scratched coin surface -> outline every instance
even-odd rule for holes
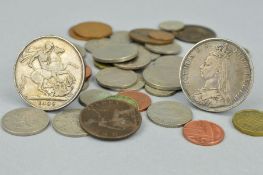
[[[152,52],[164,55],[177,54],[181,52],[181,46],[176,43],[172,43],[170,44],[162,45],[158,45],[146,44],[145,47]]]
[[[52,125],[55,130],[59,133],[65,136],[73,137],[77,137],[86,136],[88,135],[80,126],[79,120],[81,109],[70,109],[63,111],[54,116],[54,118],[52,121]]]
[[[13,135],[22,136],[28,136],[37,134],[41,132],[45,129],[46,129],[49,123],[49,119],[47,113],[39,109],[33,108],[21,108],[10,111],[3,116],[2,121],[2,128],[7,132]]]
[[[134,44],[115,43],[114,43],[107,45],[107,46],[96,49],[93,53],[93,59],[98,62],[107,63],[118,63],[128,61],[134,59],[138,54],[138,47]]]
[[[153,122],[158,125],[166,127],[179,127],[192,120],[192,112],[190,108],[178,102],[174,101],[160,101],[162,102],[158,102],[154,103],[148,108],[147,113],[148,118]]]
[[[164,21],[159,24],[159,28],[166,31],[178,31],[183,29],[184,27],[184,23],[180,21],[175,21],[169,20],[171,21]]]
[[[212,30],[208,28],[202,26],[192,25],[185,25],[183,29],[179,31],[175,32],[174,31],[175,38],[179,39],[179,40],[191,43],[196,43],[205,39],[211,38],[215,38],[216,37],[216,33]]]
[[[83,85],[85,78],[85,69],[82,57],[77,49],[69,42],[62,38],[54,36],[44,36],[34,40],[27,45],[19,55],[14,69],[15,79],[15,83],[17,90],[22,98],[30,105],[36,108],[48,111],[60,109],[73,101],[78,95]]]
[[[109,92],[101,89],[92,89],[90,90],[82,91],[79,96],[79,100],[80,104],[83,104],[81,105],[86,106],[92,103],[97,101],[102,100],[110,96],[111,96],[113,95]]]
[[[140,127],[142,120],[140,113],[136,108],[129,104],[125,102],[116,100],[102,100],[91,104],[82,110],[80,118],[80,124],[82,128],[92,136],[100,139],[111,140],[117,140],[126,138],[135,133]]]
[[[252,110],[252,109],[250,110],[243,110],[236,113],[235,114],[232,120],[232,122],[235,128],[239,130],[241,132],[248,135],[255,136],[263,136],[263,112],[256,110]]]
[[[96,75],[96,79],[99,85],[100,85],[106,88],[118,88],[122,89],[130,87],[136,83],[138,78],[138,75],[134,72],[130,70],[124,70],[114,67],[110,68],[106,68],[99,71]]]
[[[119,95],[110,96],[105,99],[110,100],[116,100],[123,101],[133,106],[137,109],[139,109],[139,107],[138,102],[134,99],[126,96],[122,96],[118,94]]]
[[[217,112],[225,111],[235,107],[245,100],[253,84],[253,67],[250,59],[246,52],[239,46],[233,42],[225,39],[216,38],[214,39],[207,39],[195,45],[186,55],[183,60],[181,65],[180,78],[181,84],[183,91],[189,100],[196,106],[206,111]]]
[[[206,146],[210,146],[218,144],[224,139],[224,130],[218,125],[214,123],[204,120],[195,120],[186,124],[183,128],[183,134],[186,139],[192,143],[199,145]]]
[[[150,94],[154,96],[161,97],[166,97],[174,95],[176,92],[177,91],[170,90],[172,91],[164,90],[160,90],[152,87],[148,85],[145,85],[145,91]]]

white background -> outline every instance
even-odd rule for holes
[[[59,135],[50,127],[41,134],[29,137],[20,137],[9,135],[0,128],[0,175],[36,175],[40,174],[51,175],[68,175],[72,174],[99,175],[105,174],[110,175],[124,174],[129,175],[141,174],[162,175],[189,174],[204,175],[258,175],[263,174],[263,138],[244,135],[233,128],[231,121],[233,114],[238,110],[251,108],[262,109],[263,95],[262,91],[263,55],[263,23],[262,1],[258,0],[251,1],[239,0],[211,1],[213,0],[196,1],[184,0],[180,1],[172,0],[151,0],[147,1],[137,0],[104,0],[62,1],[46,0],[38,1],[34,0],[14,1],[1,1],[0,10],[0,110],[0,116],[13,109],[27,106],[19,96],[15,89],[13,81],[13,68],[16,58],[23,47],[34,38],[44,35],[51,34],[58,35],[84,46],[84,42],[74,40],[68,36],[67,31],[71,26],[79,22],[92,20],[103,21],[111,25],[114,30],[129,30],[140,27],[156,28],[161,21],[168,20],[181,20],[188,24],[200,24],[211,28],[216,31],[219,37],[230,39],[249,49],[251,53],[255,71],[255,80],[253,89],[246,101],[236,108],[224,113],[210,113],[201,111],[190,105],[182,92],[168,98],[161,98],[151,97],[154,102],[162,100],[176,100],[191,106],[195,119],[204,119],[216,122],[225,129],[225,139],[221,144],[210,147],[204,147],[191,144],[182,137],[182,128],[172,129],[164,128],[156,125],[149,121],[143,112],[143,122],[139,131],[129,139],[113,142],[98,140],[90,137],[80,138],[70,138]],[[183,56],[193,45],[179,42],[183,47]],[[66,108],[81,107],[76,100]],[[93,77],[89,89],[98,87]],[[94,74],[98,71],[91,65]],[[51,119],[55,113],[49,113]],[[90,55],[87,59],[91,64]]]

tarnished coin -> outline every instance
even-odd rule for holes
[[[210,29],[202,26],[192,25],[185,25],[183,30],[178,31],[174,33],[175,37],[176,38],[182,41],[188,42],[191,43],[196,43],[205,39],[212,38],[216,37],[216,33]]]
[[[74,45],[78,50],[82,57],[83,58],[87,57],[86,56],[86,50],[81,46],[77,44],[74,44]]]
[[[192,121],[186,124],[183,129],[183,134],[186,139],[192,143],[199,145],[206,146],[210,146],[218,144],[224,139],[224,132],[222,128],[218,125],[214,123],[204,120],[194,120],[196,121]]]
[[[180,53],[181,49],[181,46],[176,43],[170,43],[172,44],[162,45],[158,45],[146,44],[145,47],[152,52],[165,55],[173,54],[177,54]]]
[[[119,43],[131,43],[130,37],[129,36],[129,32],[127,31],[117,31],[113,33],[110,38],[111,41]]]
[[[124,96],[129,97],[133,99],[137,102],[138,106],[138,110],[141,111],[145,111],[151,104],[151,98],[147,95],[141,92],[137,91],[124,91],[117,94],[120,96]]]
[[[139,106],[136,100],[132,98],[125,96],[117,95],[113,95],[115,96],[110,96],[105,99],[110,100],[118,100],[123,101],[133,106],[137,109],[139,109]]]
[[[100,39],[94,39],[90,40],[85,43],[85,48],[88,52],[92,53],[93,52],[97,49],[104,47],[112,43],[113,42],[109,39],[107,38],[104,38]]]
[[[174,39],[174,35],[170,33],[164,31],[158,30],[154,31],[149,32],[149,37],[150,37],[157,40],[170,41],[171,43]]]
[[[111,93],[104,90],[98,89],[92,89],[90,90],[82,91],[79,96],[79,100],[80,104],[83,104],[81,105],[86,106],[92,103],[97,101],[102,100],[110,96],[112,96],[112,94]]]
[[[49,123],[49,119],[47,113],[41,110],[33,108],[21,108],[10,111],[3,116],[2,121],[2,128],[7,132],[13,135],[22,136],[28,136],[37,134],[41,132],[47,127]]]
[[[245,100],[253,84],[253,69],[251,61],[246,52],[236,44],[231,41],[218,38],[213,39],[207,39],[197,44],[187,53],[182,62],[180,72],[180,80],[183,91],[189,100],[196,106],[206,111],[217,112],[225,111],[237,106],[244,100]]]
[[[37,108],[49,111],[59,109],[71,103],[78,95],[83,85],[85,78],[85,69],[82,57],[77,49],[69,42],[62,38],[54,36],[44,36],[34,40],[27,45],[19,55],[14,69],[15,77],[15,83],[17,90],[22,98],[30,105]]]
[[[88,79],[89,79],[92,73],[92,71],[89,65],[86,65],[85,68],[85,78]]]
[[[74,31],[74,27],[70,28],[68,32],[69,36],[70,36],[75,39],[80,40],[87,40],[85,38],[77,35]]]
[[[80,23],[73,27],[74,32],[78,35],[87,39],[97,39],[106,37],[111,35],[112,33],[112,27],[107,24],[99,22],[82,22],[84,23]]]
[[[136,108],[129,104],[125,102],[117,100],[102,100],[91,104],[82,110],[80,118],[80,124],[82,128],[92,136],[100,139],[113,140],[117,140],[126,138],[131,135],[135,133],[139,128],[141,124],[142,120],[140,113]]]
[[[155,44],[161,45],[162,44],[168,44],[173,42],[173,40],[159,40],[151,38],[149,35],[150,32],[159,31],[155,29],[139,28],[141,29],[135,29],[131,31],[130,31],[129,35],[132,40],[139,43],[143,43],[144,45],[144,43]]]
[[[124,70],[117,68],[114,67],[110,68],[106,68],[99,71],[96,75],[96,79],[99,84],[100,85],[107,88],[117,88],[124,89],[130,87],[136,83],[138,78],[137,74],[135,72],[128,70]]]
[[[180,21],[163,21],[165,22],[161,22],[159,25],[159,28],[166,31],[178,31],[183,29],[184,27],[184,23]]]
[[[86,90],[89,86],[89,81],[88,80],[84,82],[86,83],[84,83],[82,88],[81,91],[82,91]]]
[[[134,44],[115,43],[114,43],[107,45],[107,46],[96,49],[93,53],[93,59],[97,61],[97,62],[108,63],[118,63],[128,61],[134,59],[138,54],[138,47]]]
[[[121,63],[113,64],[117,67],[123,69],[130,70],[134,70],[141,69],[145,67],[152,61],[151,58],[151,53],[142,46],[138,46],[138,53],[137,57],[129,61]]]
[[[106,68],[113,67],[113,65],[109,63],[101,63],[94,60],[93,59],[94,66],[98,68],[98,69],[102,69]]]
[[[171,96],[177,92],[175,91],[173,91],[161,90],[153,88],[147,85],[145,85],[145,91],[154,96],[160,97],[164,97]]]
[[[56,115],[55,116],[52,122],[52,125],[55,130],[59,133],[65,136],[74,137],[78,137],[85,136],[89,135],[80,127],[80,123],[79,121],[81,109],[69,109],[71,110],[66,110],[61,112]]]
[[[263,136],[263,112],[256,110],[243,110],[236,113],[235,114],[232,120],[233,124],[237,130],[238,129],[241,132],[248,135],[255,136]]]
[[[146,83],[147,84],[154,88],[162,90],[170,90],[172,91],[181,89],[180,87],[179,74],[179,70],[181,62],[181,57],[173,56],[163,56],[158,59],[153,63],[151,65],[147,66],[143,72],[143,77]]]
[[[154,103],[148,108],[147,113],[148,118],[153,122],[158,125],[166,127],[179,127],[192,120],[192,112],[190,108],[178,102],[172,101],[160,101],[162,102],[158,102]]]

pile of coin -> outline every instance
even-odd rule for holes
[[[15,67],[15,79],[16,87],[20,95],[32,108],[22,108],[13,110],[5,114],[2,120],[2,126],[5,131],[14,135],[24,136],[37,134],[44,130],[49,124],[49,118],[46,112],[60,109],[66,106],[78,97],[80,103],[85,108],[65,110],[57,114],[52,121],[53,128],[59,133],[66,136],[77,137],[89,135],[99,139],[114,140],[124,139],[132,135],[140,128],[142,120],[140,112],[145,111],[151,122],[163,127],[183,127],[182,134],[191,143],[206,146],[218,144],[224,139],[224,130],[218,125],[206,120],[193,120],[193,114],[191,108],[176,101],[162,101],[153,103],[149,95],[139,91],[144,88],[148,94],[161,97],[170,96],[182,89],[188,100],[194,105],[202,110],[213,112],[220,112],[228,110],[239,105],[248,95],[253,83],[253,68],[248,52],[234,42],[216,37],[215,31],[202,26],[185,24],[179,21],[164,21],[159,24],[159,29],[139,28],[128,31],[113,31],[110,25],[100,22],[81,22],[69,29],[69,35],[78,40],[86,41],[84,48],[76,44],[72,44],[63,38],[54,36],[47,36],[38,38],[29,43],[19,55]],[[244,110],[235,114],[233,118],[233,126],[245,134],[256,136],[262,136],[263,117],[262,112],[254,110]],[[91,55],[95,66],[100,70],[95,76],[98,84],[103,88],[119,92],[114,94],[104,89],[88,89],[90,79],[92,72],[91,67],[84,62],[88,51]],[[182,48],[175,39],[191,43],[197,43],[184,57],[178,56]]]

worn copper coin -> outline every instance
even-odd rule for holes
[[[175,38],[179,39],[179,40],[191,43],[196,43],[205,39],[212,38],[216,37],[216,33],[212,30],[208,28],[202,26],[194,25],[186,25],[185,24],[184,29],[180,30],[181,31],[174,32]]]
[[[117,100],[103,100],[92,103],[88,106],[82,110],[80,117],[80,124],[82,128],[92,136],[100,139],[111,140],[117,140],[126,138],[135,133],[139,128],[141,124],[142,120],[140,113],[136,108],[129,104],[125,102]]]
[[[151,98],[147,95],[141,92],[137,91],[125,91],[121,92],[117,95],[125,96],[129,97],[137,101],[137,102],[139,106],[138,110],[141,111],[145,111],[151,104]]]
[[[89,65],[86,65],[85,70],[85,74],[87,80],[91,75],[92,73],[92,71]]]
[[[80,36],[75,33],[74,28],[73,26],[72,28],[70,28],[68,32],[69,36],[70,36],[75,39],[80,40],[84,40],[84,41],[88,39],[84,39],[86,38]]]
[[[191,142],[198,145],[207,146],[215,145],[221,142],[224,138],[224,132],[222,128],[218,125],[214,123],[204,120],[194,120],[196,121],[192,121],[186,124],[183,129],[183,134],[186,139]]]
[[[174,35],[170,33],[164,31],[156,30],[157,31],[153,31],[149,32],[148,36],[149,34],[149,38],[150,37],[157,40],[168,41],[172,42],[174,38]]]
[[[142,43],[144,44],[146,43],[151,44],[155,44],[159,45],[164,44],[168,44],[173,42],[173,40],[158,40],[150,37],[149,34],[150,32],[159,31],[155,29],[139,28],[141,29],[135,29],[131,31],[130,31],[129,35],[132,40],[138,42],[138,43]]]

